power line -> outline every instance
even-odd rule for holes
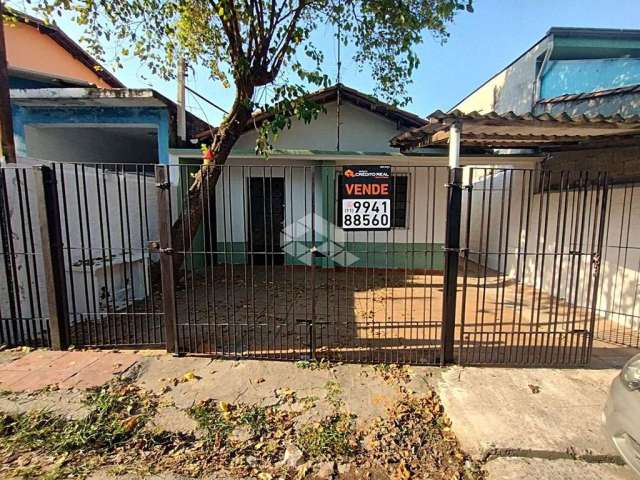
[[[185,89],[209,104],[220,111],[226,114],[230,113],[229,112],[202,95],[188,86],[185,86]]]

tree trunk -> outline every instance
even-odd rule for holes
[[[182,266],[186,253],[192,249],[193,240],[205,218],[209,218],[209,212],[208,207],[214,203],[211,199],[215,198],[215,188],[223,167],[232,149],[251,117],[251,111],[248,100],[252,95],[252,89],[237,96],[229,116],[220,126],[214,137],[212,147],[214,158],[212,164],[202,165],[196,174],[185,199],[181,212],[172,227],[172,246],[174,251],[173,260],[176,278],[180,278],[184,273]]]

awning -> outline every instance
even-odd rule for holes
[[[613,141],[640,141],[640,116],[624,117],[618,115],[610,117],[599,116],[570,116],[565,113],[554,116],[547,113],[538,115],[530,114],[518,115],[512,112],[501,114],[493,112],[482,114],[475,112],[466,114],[458,110],[447,113],[438,110],[429,116],[425,126],[413,128],[391,139],[391,145],[402,150],[439,146],[444,146],[449,143],[451,127],[456,125],[460,133],[460,143],[462,147],[469,147],[493,149],[532,148],[554,149],[574,145],[592,146],[609,143]]]

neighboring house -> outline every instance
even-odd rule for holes
[[[640,30],[599,29],[595,28],[562,28],[554,27],[549,30],[546,35],[514,61],[461,100],[450,110],[459,110],[465,113],[476,111],[480,113],[496,112],[500,114],[510,112],[518,114],[540,113],[596,116],[596,115],[629,117],[640,114]],[[591,145],[587,151],[581,150],[579,144],[570,151],[556,152],[545,163],[545,167],[553,169],[575,169],[608,170],[611,182],[620,183],[640,176],[640,148],[637,141],[615,142],[615,144]]]
[[[186,118],[187,138],[182,140],[176,136],[177,108],[175,103],[151,89],[128,89],[116,78],[57,27],[16,11],[11,11],[6,23],[5,34],[16,147],[19,156],[55,161],[85,163],[168,163],[168,148],[189,145],[189,139],[210,126],[187,111]]]
[[[532,112],[537,113],[601,114],[610,116],[618,113],[627,116],[640,112],[640,92],[633,88],[640,85],[640,30],[595,29],[589,28],[561,28],[555,27],[550,29],[544,37],[510,64],[464,98],[452,108],[468,113],[473,111],[505,113],[511,111],[517,114]],[[611,99],[611,97],[624,96],[625,101],[621,103],[619,98]],[[618,108],[613,108],[612,103],[618,104]]]
[[[514,61],[452,107],[451,111],[506,114],[513,111],[516,115],[549,114],[554,117],[565,115],[579,119],[583,115],[590,117],[628,118],[640,115],[640,30],[626,30],[583,28],[551,28],[544,37]],[[616,342],[631,344],[630,336],[637,335],[640,324],[640,304],[636,301],[640,287],[640,228],[637,221],[640,216],[640,188],[636,183],[640,178],[640,139],[637,135],[597,141],[585,138],[583,144],[579,140],[572,145],[543,147],[537,149],[546,155],[539,167],[553,172],[582,171],[592,172],[591,180],[595,179],[598,171],[607,172],[609,181],[608,213],[602,259],[598,305],[599,312],[616,321],[624,327],[599,334]],[[543,280],[551,285],[550,269]]]

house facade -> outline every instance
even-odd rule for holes
[[[257,114],[234,147],[216,187],[216,218],[210,221],[215,225],[217,243],[206,248],[216,252],[218,261],[241,264],[271,262],[299,265],[312,263],[326,267],[357,267],[441,271],[443,266],[444,216],[446,208],[446,190],[442,187],[448,180],[447,153],[440,148],[414,155],[404,155],[389,143],[391,138],[408,129],[425,125],[425,119],[386,104],[347,86],[337,85],[309,95],[311,99],[323,105],[324,112],[309,124],[294,119],[291,128],[280,132],[268,160],[255,154],[257,127],[265,118]],[[383,165],[391,167],[391,191],[392,228],[382,231],[354,231],[343,228],[340,209],[342,200],[342,173],[346,167]],[[493,163],[535,165],[536,155],[503,157],[467,155],[462,158],[463,163],[484,165]],[[171,149],[172,164],[200,163],[199,151]],[[314,259],[309,258],[312,246],[319,250]],[[264,256],[250,252],[268,252]]]

